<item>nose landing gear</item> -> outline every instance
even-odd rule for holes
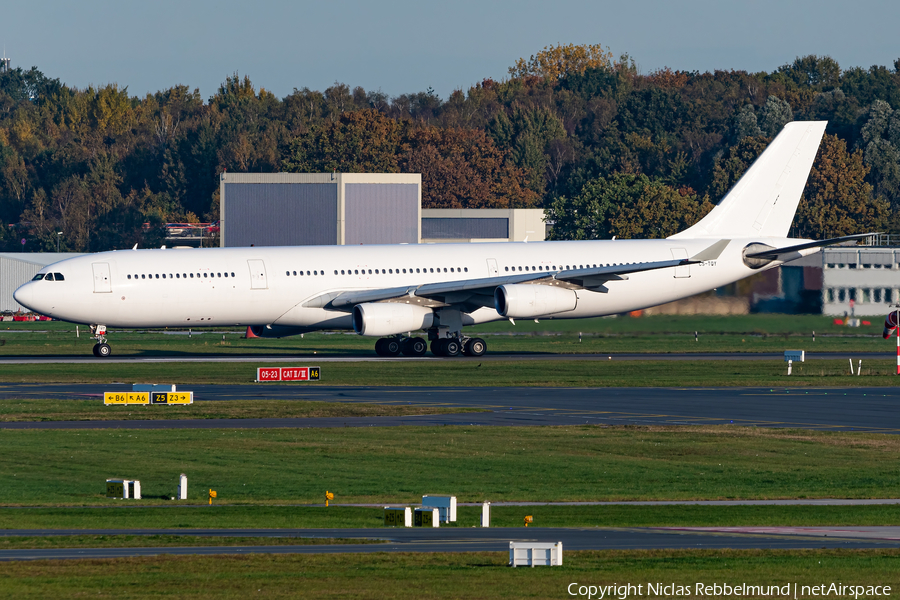
[[[97,341],[92,350],[95,357],[104,358],[111,356],[111,348],[106,339],[106,326],[98,324],[96,325],[90,325],[91,334],[93,334],[91,338]]]

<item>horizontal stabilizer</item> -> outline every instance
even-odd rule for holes
[[[879,233],[864,233],[845,236],[818,241],[809,242],[792,246],[781,248],[775,248],[746,254],[747,258],[777,259],[779,256],[811,248],[822,247],[833,245],[848,241],[857,240],[877,235]]]

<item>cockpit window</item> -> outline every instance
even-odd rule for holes
[[[44,280],[45,274],[41,273],[38,274],[33,277],[32,281]]]
[[[56,281],[64,281],[64,276],[60,273],[54,273],[55,282]]]

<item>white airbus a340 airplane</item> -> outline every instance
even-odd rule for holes
[[[863,235],[820,241],[786,238],[826,125],[822,122],[793,122],[784,129],[717,206],[697,224],[667,239],[423,245],[338,246],[123,250],[76,257],[50,265],[14,292],[17,302],[40,314],[90,326],[97,341],[93,353],[102,358],[112,353],[105,336],[107,327],[201,327],[248,326],[261,337],[280,337],[325,329],[351,329],[363,336],[379,337],[375,352],[385,356],[425,354],[428,345],[422,337],[408,337],[406,333],[425,329],[435,356],[480,355],[486,351],[485,341],[463,335],[463,326],[505,319],[572,319],[622,313],[680,299],[719,287],[814,252],[820,247]]]

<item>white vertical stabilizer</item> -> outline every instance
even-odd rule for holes
[[[827,123],[823,121],[808,121],[788,123],[779,134],[715,208],[697,224],[671,237],[676,238],[718,238],[787,237],[792,222]]]

